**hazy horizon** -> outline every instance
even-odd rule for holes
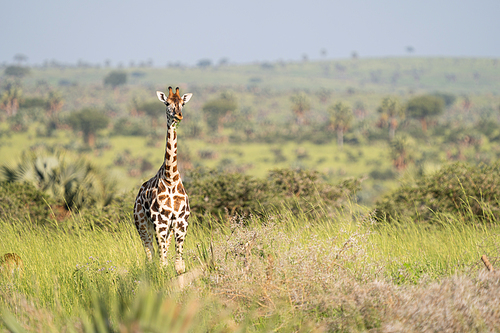
[[[148,62],[159,67],[174,63],[194,65],[203,58],[216,63],[225,58],[231,63],[248,63],[270,61],[297,61],[305,57],[311,60],[349,58],[354,51],[362,58],[399,57],[408,55],[424,57],[500,57],[500,46],[495,37],[500,30],[500,2],[493,0],[455,2],[447,0],[402,2],[393,0],[375,1],[357,0],[345,3],[310,1],[306,4],[296,1],[261,0],[245,3],[217,0],[209,3],[200,1],[166,2],[147,0],[141,2],[112,0],[104,1],[91,0],[84,3],[55,0],[43,2],[29,1],[5,2],[0,17],[0,33],[2,44],[0,51],[0,63],[12,63],[16,54],[26,55],[31,65],[53,60],[68,64],[74,64],[80,61],[102,65],[108,60],[111,66],[137,64]],[[414,52],[407,52],[410,46]]]

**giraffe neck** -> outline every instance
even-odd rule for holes
[[[174,126],[169,126],[167,133],[165,155],[163,172],[162,176],[166,181],[166,183],[172,186],[178,183],[180,179],[180,176],[177,165],[177,136],[176,131]]]

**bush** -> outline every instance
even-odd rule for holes
[[[269,171],[268,182],[270,185],[271,204],[278,207],[284,205],[296,212],[300,210],[305,211],[324,203],[327,207],[336,208],[340,207],[360,189],[362,179],[349,178],[335,185],[331,185],[321,178],[321,174],[317,171],[309,170],[277,169]]]
[[[249,176],[238,173],[224,173],[217,170],[211,170],[197,169],[190,172],[186,178],[185,185],[188,191],[191,209],[197,214],[211,214],[217,216],[227,213],[231,215],[237,214],[247,214],[253,211],[257,211],[261,203],[266,203],[268,199],[267,185],[262,181],[253,178]]]
[[[330,207],[339,207],[346,202],[347,198],[352,197],[360,187],[361,179],[348,179],[336,185],[329,184],[320,177],[320,173],[313,171],[286,169],[278,169],[270,171],[267,179],[258,179],[238,173],[230,173],[217,170],[196,169],[187,174],[185,185],[189,195],[191,208],[195,214],[209,214],[217,216],[227,214],[231,215],[256,213],[274,208],[279,209],[285,206],[295,212],[302,211],[308,211],[323,203]]]
[[[74,160],[65,157],[64,152],[53,153],[42,151],[31,151],[33,152],[24,153],[19,164],[11,167],[6,165],[0,166],[0,171],[3,173],[4,179],[12,183],[22,184],[27,182],[31,184],[39,190],[51,196],[58,205],[73,210],[78,210],[92,206],[101,207],[109,205],[113,200],[116,194],[116,184],[105,171],[95,166],[90,162],[83,158],[78,158]]]
[[[104,79],[104,85],[109,85],[113,88],[126,84],[127,80],[127,73],[123,71],[111,71]]]
[[[143,123],[138,120],[132,118],[132,119],[125,117],[121,117],[123,118],[118,119],[114,125],[112,134],[116,135],[133,136],[146,136],[149,132],[147,127]]]
[[[406,185],[402,186],[376,203],[377,218],[382,221],[385,217],[389,221],[399,219],[403,217],[418,222],[434,222],[439,216],[449,214],[460,217],[464,220],[472,222],[497,222],[500,217],[499,201],[500,197],[500,184],[498,180],[500,176],[500,162],[490,165],[470,166],[463,163],[456,163],[443,168],[434,174],[422,177],[413,185]]]
[[[0,182],[0,219],[5,220],[27,220],[35,222],[45,222],[50,216],[51,210],[49,205],[53,202],[46,194],[36,188],[31,184],[26,182],[22,183],[12,183],[3,181],[5,182]]]
[[[6,67],[4,71],[4,74],[8,76],[12,76],[16,77],[21,78],[29,74],[30,73],[30,69],[28,67],[16,66],[12,65],[7,67]]]

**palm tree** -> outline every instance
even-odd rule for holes
[[[342,149],[344,139],[343,141],[345,131],[350,127],[353,120],[354,119],[351,107],[343,102],[339,102],[331,106],[327,109],[330,115],[330,126],[336,131],[337,135],[337,143]]]
[[[50,91],[47,100],[46,110],[48,111],[49,116],[53,116],[57,114],[61,109],[64,103],[64,101],[60,93],[56,91]]]
[[[24,153],[20,163],[13,167],[4,165],[0,167],[4,179],[9,182],[28,182],[57,200],[61,206],[71,209],[80,209],[91,206],[105,206],[111,203],[115,195],[116,183],[110,180],[105,173],[83,158],[78,158],[74,160],[70,160],[61,152],[50,153],[41,151],[43,152],[34,152]]]
[[[387,97],[382,100],[381,104],[377,110],[387,121],[389,126],[389,137],[391,142],[394,138],[396,129],[398,125],[398,119],[404,119],[404,112],[399,102],[396,98]]]
[[[22,93],[22,89],[18,84],[10,82],[6,84],[5,90],[0,98],[0,108],[6,111],[8,117],[15,116],[19,107],[19,101],[21,97]]]
[[[412,145],[410,140],[405,136],[398,136],[390,143],[391,150],[390,154],[393,162],[393,164],[398,171],[404,170],[409,164],[413,159],[411,148]]]
[[[301,125],[305,123],[304,116],[305,118],[305,114],[311,110],[311,105],[309,99],[305,93],[302,92],[295,95],[292,95],[290,99],[292,103],[292,111],[295,115],[296,117],[296,121],[298,125]]]

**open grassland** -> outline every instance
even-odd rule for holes
[[[46,98],[50,92],[56,91],[63,101],[54,129],[48,130],[51,125],[43,108],[20,109],[17,117],[3,118],[0,124],[0,159],[4,165],[18,163],[22,152],[38,147],[60,147],[87,157],[119,179],[119,190],[130,191],[154,174],[163,161],[165,139],[164,116],[160,102],[156,99],[155,90],[165,90],[168,85],[179,86],[183,92],[192,92],[194,96],[184,110],[185,119],[179,129],[180,170],[201,166],[264,178],[270,169],[287,167],[318,170],[333,183],[347,177],[365,178],[359,197],[364,204],[371,204],[382,194],[396,187],[399,178],[405,174],[394,167],[387,129],[380,124],[381,115],[377,110],[383,98],[389,96],[399,99],[402,104],[417,95],[439,92],[453,95],[455,100],[438,119],[434,119],[428,133],[423,133],[417,120],[399,118],[395,137],[408,137],[407,152],[409,163],[416,167],[408,173],[432,171],[451,161],[488,162],[499,157],[497,125],[498,121],[500,66],[497,59],[445,58],[408,58],[347,59],[306,62],[280,62],[206,67],[121,68],[128,76],[127,84],[114,88],[103,85],[103,80],[114,68],[42,67],[30,68],[30,74],[18,80],[22,89],[21,98]],[[108,127],[97,133],[97,144],[92,151],[83,145],[81,132],[71,130],[66,122],[69,116],[86,107],[96,107],[111,118]],[[336,135],[330,122],[329,106],[340,101],[349,104],[356,112],[354,122],[345,134],[343,150],[336,145]],[[219,97],[223,93],[232,94],[238,106],[237,110],[223,119],[220,132],[207,122],[207,115],[202,110],[206,102]],[[291,97],[305,92],[310,103],[305,126],[298,128],[292,108]],[[133,110],[135,103],[157,102],[159,113],[156,118]],[[142,128],[141,134],[119,133],[117,123],[131,121],[131,129]],[[489,120],[489,135],[480,132],[485,126],[482,120]],[[2,75],[0,83],[8,84],[12,78]]]
[[[243,331],[442,332],[500,332],[500,278],[498,273],[486,271],[480,259],[486,253],[495,268],[499,266],[500,244],[498,214],[497,167],[492,164],[500,157],[499,107],[500,67],[497,59],[407,58],[389,59],[356,59],[295,63],[282,62],[208,67],[122,68],[128,74],[128,84],[114,88],[103,85],[103,79],[115,68],[31,68],[29,75],[16,81],[24,99],[46,103],[54,90],[62,98],[56,115],[46,106],[20,107],[16,115],[0,115],[0,159],[5,175],[13,169],[32,182],[33,194],[23,185],[4,184],[13,196],[3,195],[0,219],[0,254],[17,253],[23,260],[22,268],[0,265],[0,332],[228,332]],[[173,267],[159,268],[157,259],[146,263],[143,248],[130,217],[133,194],[144,180],[152,176],[163,162],[165,140],[164,109],[153,93],[169,85],[180,86],[182,92],[193,92],[193,98],[183,111],[185,117],[179,128],[179,167],[187,185],[191,181],[192,206],[200,210],[193,216],[185,244],[186,274],[178,277]],[[429,120],[427,131],[417,118],[400,118],[393,142],[379,108],[384,97],[397,98],[402,105],[415,96],[438,92],[453,98],[442,114]],[[104,203],[107,193],[95,194],[95,207],[89,204],[90,191],[71,207],[65,197],[47,193],[60,187],[71,190],[70,182],[55,182],[60,171],[69,171],[82,157],[110,173],[93,171],[88,178],[103,180],[114,199]],[[87,107],[95,107],[111,121],[97,134],[94,148],[82,141],[82,132],[70,129],[69,117]],[[354,123],[344,134],[344,146],[339,148],[328,108],[341,100],[353,107]],[[226,94],[233,97],[238,108],[214,124],[203,110],[205,103]],[[332,195],[327,208],[303,192],[304,186],[312,187],[302,171],[319,170],[316,184]],[[400,184],[402,190],[384,198],[386,211],[395,213],[385,221],[373,212],[373,202]],[[302,121],[293,112],[292,97],[304,93],[311,107]],[[242,204],[256,215],[207,217],[210,203],[216,215]],[[364,179],[354,199],[350,187],[341,184],[348,176]],[[269,169],[288,168],[292,177],[277,177],[271,185]],[[159,113],[151,115],[136,106],[150,101],[158,104]],[[261,184],[244,176],[258,177],[269,193],[254,198]],[[24,152],[34,152],[31,164],[17,164]],[[468,169],[457,164],[449,171],[445,165],[462,160],[475,167]],[[39,170],[42,177],[29,177],[21,171]],[[218,173],[198,173],[197,167],[214,168]],[[436,170],[448,170],[439,182],[434,180]],[[14,78],[0,77],[7,90]],[[277,201],[291,206],[273,210]],[[99,190],[98,181],[84,184]],[[333,197],[338,191],[351,199]],[[229,200],[219,206],[214,205],[219,199]],[[118,190],[109,184],[118,179]],[[405,157],[405,165],[395,163]]]
[[[0,280],[0,298],[2,305],[3,330],[59,332],[63,331],[112,332],[165,331],[167,326],[169,332],[244,331],[392,331],[495,331],[500,329],[500,280],[495,273],[485,273],[479,257],[485,253],[495,260],[500,247],[498,226],[481,226],[453,221],[444,221],[438,226],[411,224],[400,225],[374,224],[363,207],[352,206],[329,216],[325,213],[293,214],[289,211],[270,212],[263,218],[249,217],[226,220],[223,225],[214,221],[194,221],[187,238],[185,250],[188,271],[181,282],[176,275],[172,265],[164,269],[158,267],[158,262],[146,263],[142,245],[130,220],[120,222],[121,228],[113,233],[92,228],[93,221],[72,216],[73,223],[43,227],[12,221],[1,221],[0,253],[15,252],[23,259],[24,269],[12,273],[3,271]]]
[[[386,170],[391,168],[388,143],[380,143],[369,145],[362,145],[340,149],[335,142],[320,144],[305,142],[298,144],[294,142],[272,143],[256,142],[215,144],[199,139],[185,138],[182,127],[178,136],[183,138],[179,143],[179,151],[188,155],[192,167],[204,167],[241,172],[259,178],[266,177],[269,170],[277,168],[293,168],[314,169],[324,174],[334,181],[348,177],[365,177],[373,170]],[[163,162],[165,146],[165,136],[158,136],[153,143],[150,138],[131,136],[110,136],[104,140],[103,148],[82,151],[77,155],[86,157],[98,166],[110,171],[111,176],[119,181],[119,191],[136,190],[142,182],[153,175]],[[52,137],[39,138],[36,133],[36,126],[32,126],[27,132],[10,134],[1,138],[0,155],[3,159],[3,164],[12,165],[18,163],[23,152],[42,147],[65,148],[71,151],[71,147],[79,146],[81,139],[77,137],[69,130],[60,130]],[[117,165],[117,158],[129,154],[131,159],[148,161],[152,167],[144,172],[132,173],[130,164]],[[384,182],[385,189],[396,187],[396,180]],[[372,185],[374,180],[368,179],[365,184]],[[275,151],[279,151],[278,159]],[[209,157],[204,156],[208,153]],[[181,158],[180,163],[184,162]]]
[[[269,88],[273,90],[310,89],[321,87],[338,91],[345,91],[347,87],[358,88],[379,93],[405,92],[409,89],[438,90],[445,88],[460,93],[473,93],[498,91],[499,85],[500,65],[497,59],[479,58],[409,58],[345,59],[299,63],[295,62],[284,62],[240,65],[217,66],[206,68],[180,67],[152,68],[131,68],[125,69],[131,73],[130,83],[134,85],[150,85],[162,87],[168,82],[177,82],[181,85],[250,86]],[[33,84],[42,79],[52,85],[60,84],[62,79],[67,83],[76,83],[86,85],[100,85],[105,75],[113,69],[93,68],[69,68],[39,68],[28,78],[27,83]],[[398,90],[399,86],[405,88]]]

